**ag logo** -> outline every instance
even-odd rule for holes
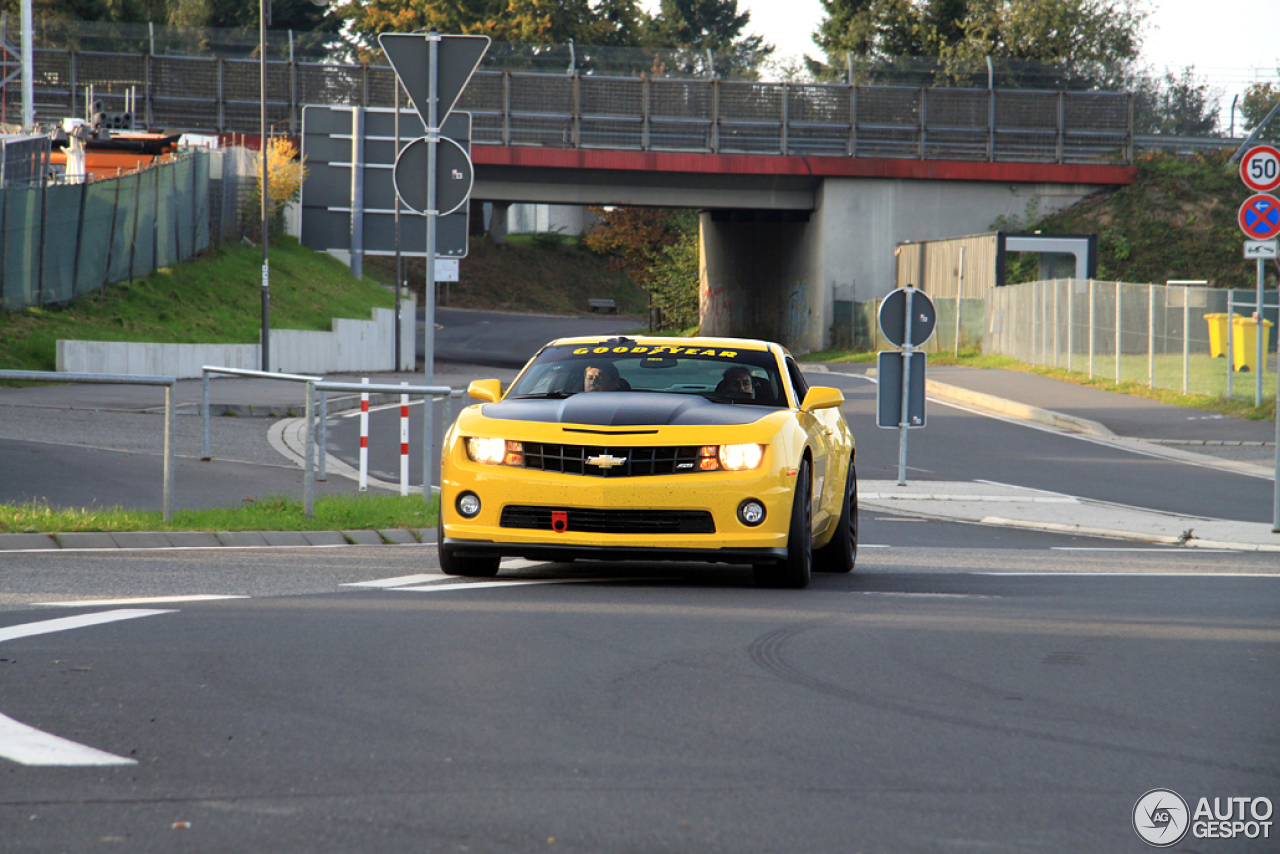
[[[1166,789],[1153,789],[1144,794],[1134,805],[1132,820],[1134,829],[1143,841],[1155,847],[1167,847],[1177,844],[1186,834],[1189,824],[1189,814],[1186,802],[1176,792]]]

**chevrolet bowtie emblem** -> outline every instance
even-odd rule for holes
[[[625,464],[628,458],[623,457],[617,457],[610,455],[601,455],[587,458],[586,462],[591,465],[607,470],[615,466]]]

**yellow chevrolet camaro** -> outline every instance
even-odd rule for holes
[[[792,357],[779,344],[743,339],[627,337],[558,339],[540,350],[503,394],[498,379],[472,382],[468,395],[479,402],[464,408],[443,439],[439,555],[444,573],[467,576],[494,576],[504,555],[551,561],[584,559],[713,561],[751,565],[758,585],[804,588],[812,571],[849,572],[855,564],[857,542],[857,495],[853,437],[840,410],[844,395],[835,388],[809,387]]]

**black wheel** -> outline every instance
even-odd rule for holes
[[[759,586],[782,588],[805,588],[811,579],[813,557],[812,546],[812,483],[809,461],[803,460],[799,467],[791,515],[786,559],[776,564],[754,567],[754,579]]]
[[[847,573],[853,570],[856,562],[857,545],[858,515],[856,470],[851,461],[848,472],[844,493],[844,499],[836,531],[828,544],[814,552],[814,570],[820,572]]]
[[[444,532],[441,512],[438,522],[438,537],[437,542],[438,556],[441,569],[445,574],[472,577],[493,577],[499,572],[501,556],[476,556],[468,557],[454,554],[452,549],[447,549],[444,544]]]

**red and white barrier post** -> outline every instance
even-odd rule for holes
[[[400,496],[407,496],[409,492],[408,474],[409,470],[409,415],[408,410],[409,394],[401,394],[400,399]],[[400,385],[409,385],[406,381]]]
[[[368,488],[368,466],[369,396],[368,392],[362,392],[361,397],[359,465],[358,492],[366,492]],[[370,380],[366,377],[361,380],[362,384],[368,385]]]

